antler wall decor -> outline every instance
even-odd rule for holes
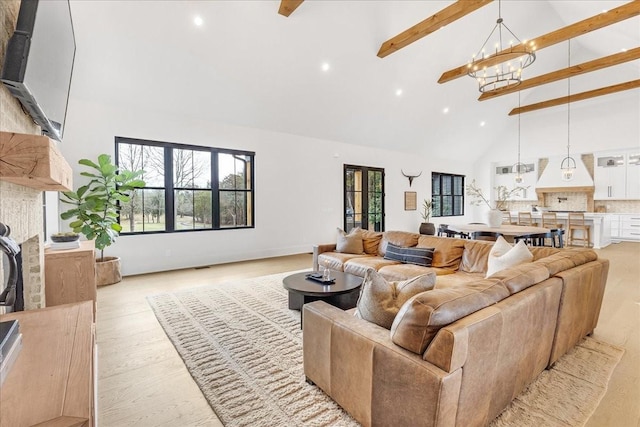
[[[408,178],[410,187],[411,187],[413,180],[413,179],[418,177],[421,176],[422,172],[422,171],[417,175],[408,175],[404,173],[402,169],[401,168],[402,175]]]

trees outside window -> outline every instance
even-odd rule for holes
[[[213,148],[116,137],[116,151],[118,163],[121,167],[132,170],[143,169],[146,186],[137,192],[130,202],[123,206],[120,219],[124,233],[166,232],[209,229],[253,227],[254,212],[253,173],[254,153]]]
[[[384,169],[371,167],[350,165],[344,165],[344,228],[347,232],[356,227],[378,231],[384,231]]]
[[[464,176],[444,173],[432,172],[432,203],[433,201],[432,214],[433,217],[453,216],[460,216],[464,215]]]

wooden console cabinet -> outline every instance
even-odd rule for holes
[[[93,310],[91,302],[83,302],[35,310],[0,315],[0,321],[17,319],[23,341],[23,346],[0,389],[0,427],[33,426],[48,426],[69,427],[74,426],[91,427],[95,426],[95,356],[95,334]]]
[[[80,248],[68,250],[52,250],[48,248],[44,251],[46,307],[89,300],[93,301],[95,315],[97,288],[96,281],[94,241],[80,241]]]

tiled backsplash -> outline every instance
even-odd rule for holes
[[[617,213],[640,213],[640,200],[608,200],[606,201],[595,201],[595,206],[596,212]]]
[[[551,193],[545,195],[545,206],[550,208],[551,210],[586,211],[586,193]],[[640,200],[617,200],[599,201],[595,200],[595,211],[605,213],[640,213]],[[507,203],[506,208],[512,211],[527,211],[531,210],[533,205],[537,205],[537,201],[515,201]],[[558,198],[567,198],[558,202]]]
[[[567,192],[565,193],[548,193],[544,194],[544,205],[552,210],[577,211],[587,211],[587,193],[575,193]]]

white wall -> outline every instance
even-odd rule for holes
[[[74,188],[78,187],[85,179],[79,175],[77,161],[82,158],[94,159],[101,153],[114,154],[114,136],[121,136],[161,141],[255,151],[255,229],[227,230],[145,235],[123,236],[104,253],[122,257],[123,273],[127,275],[306,252],[311,252],[313,244],[335,242],[335,228],[343,225],[343,164],[350,164],[383,167],[386,173],[386,230],[417,231],[420,221],[420,211],[404,211],[404,191],[418,191],[418,204],[431,194],[431,174],[432,170],[463,174],[470,172],[470,165],[462,162],[420,157],[394,151],[368,148],[349,144],[221,124],[211,123],[127,108],[115,108],[89,103],[71,98],[64,140],[60,145],[61,152],[74,169]],[[410,187],[400,170],[423,171]],[[457,217],[463,223],[465,218]]]

